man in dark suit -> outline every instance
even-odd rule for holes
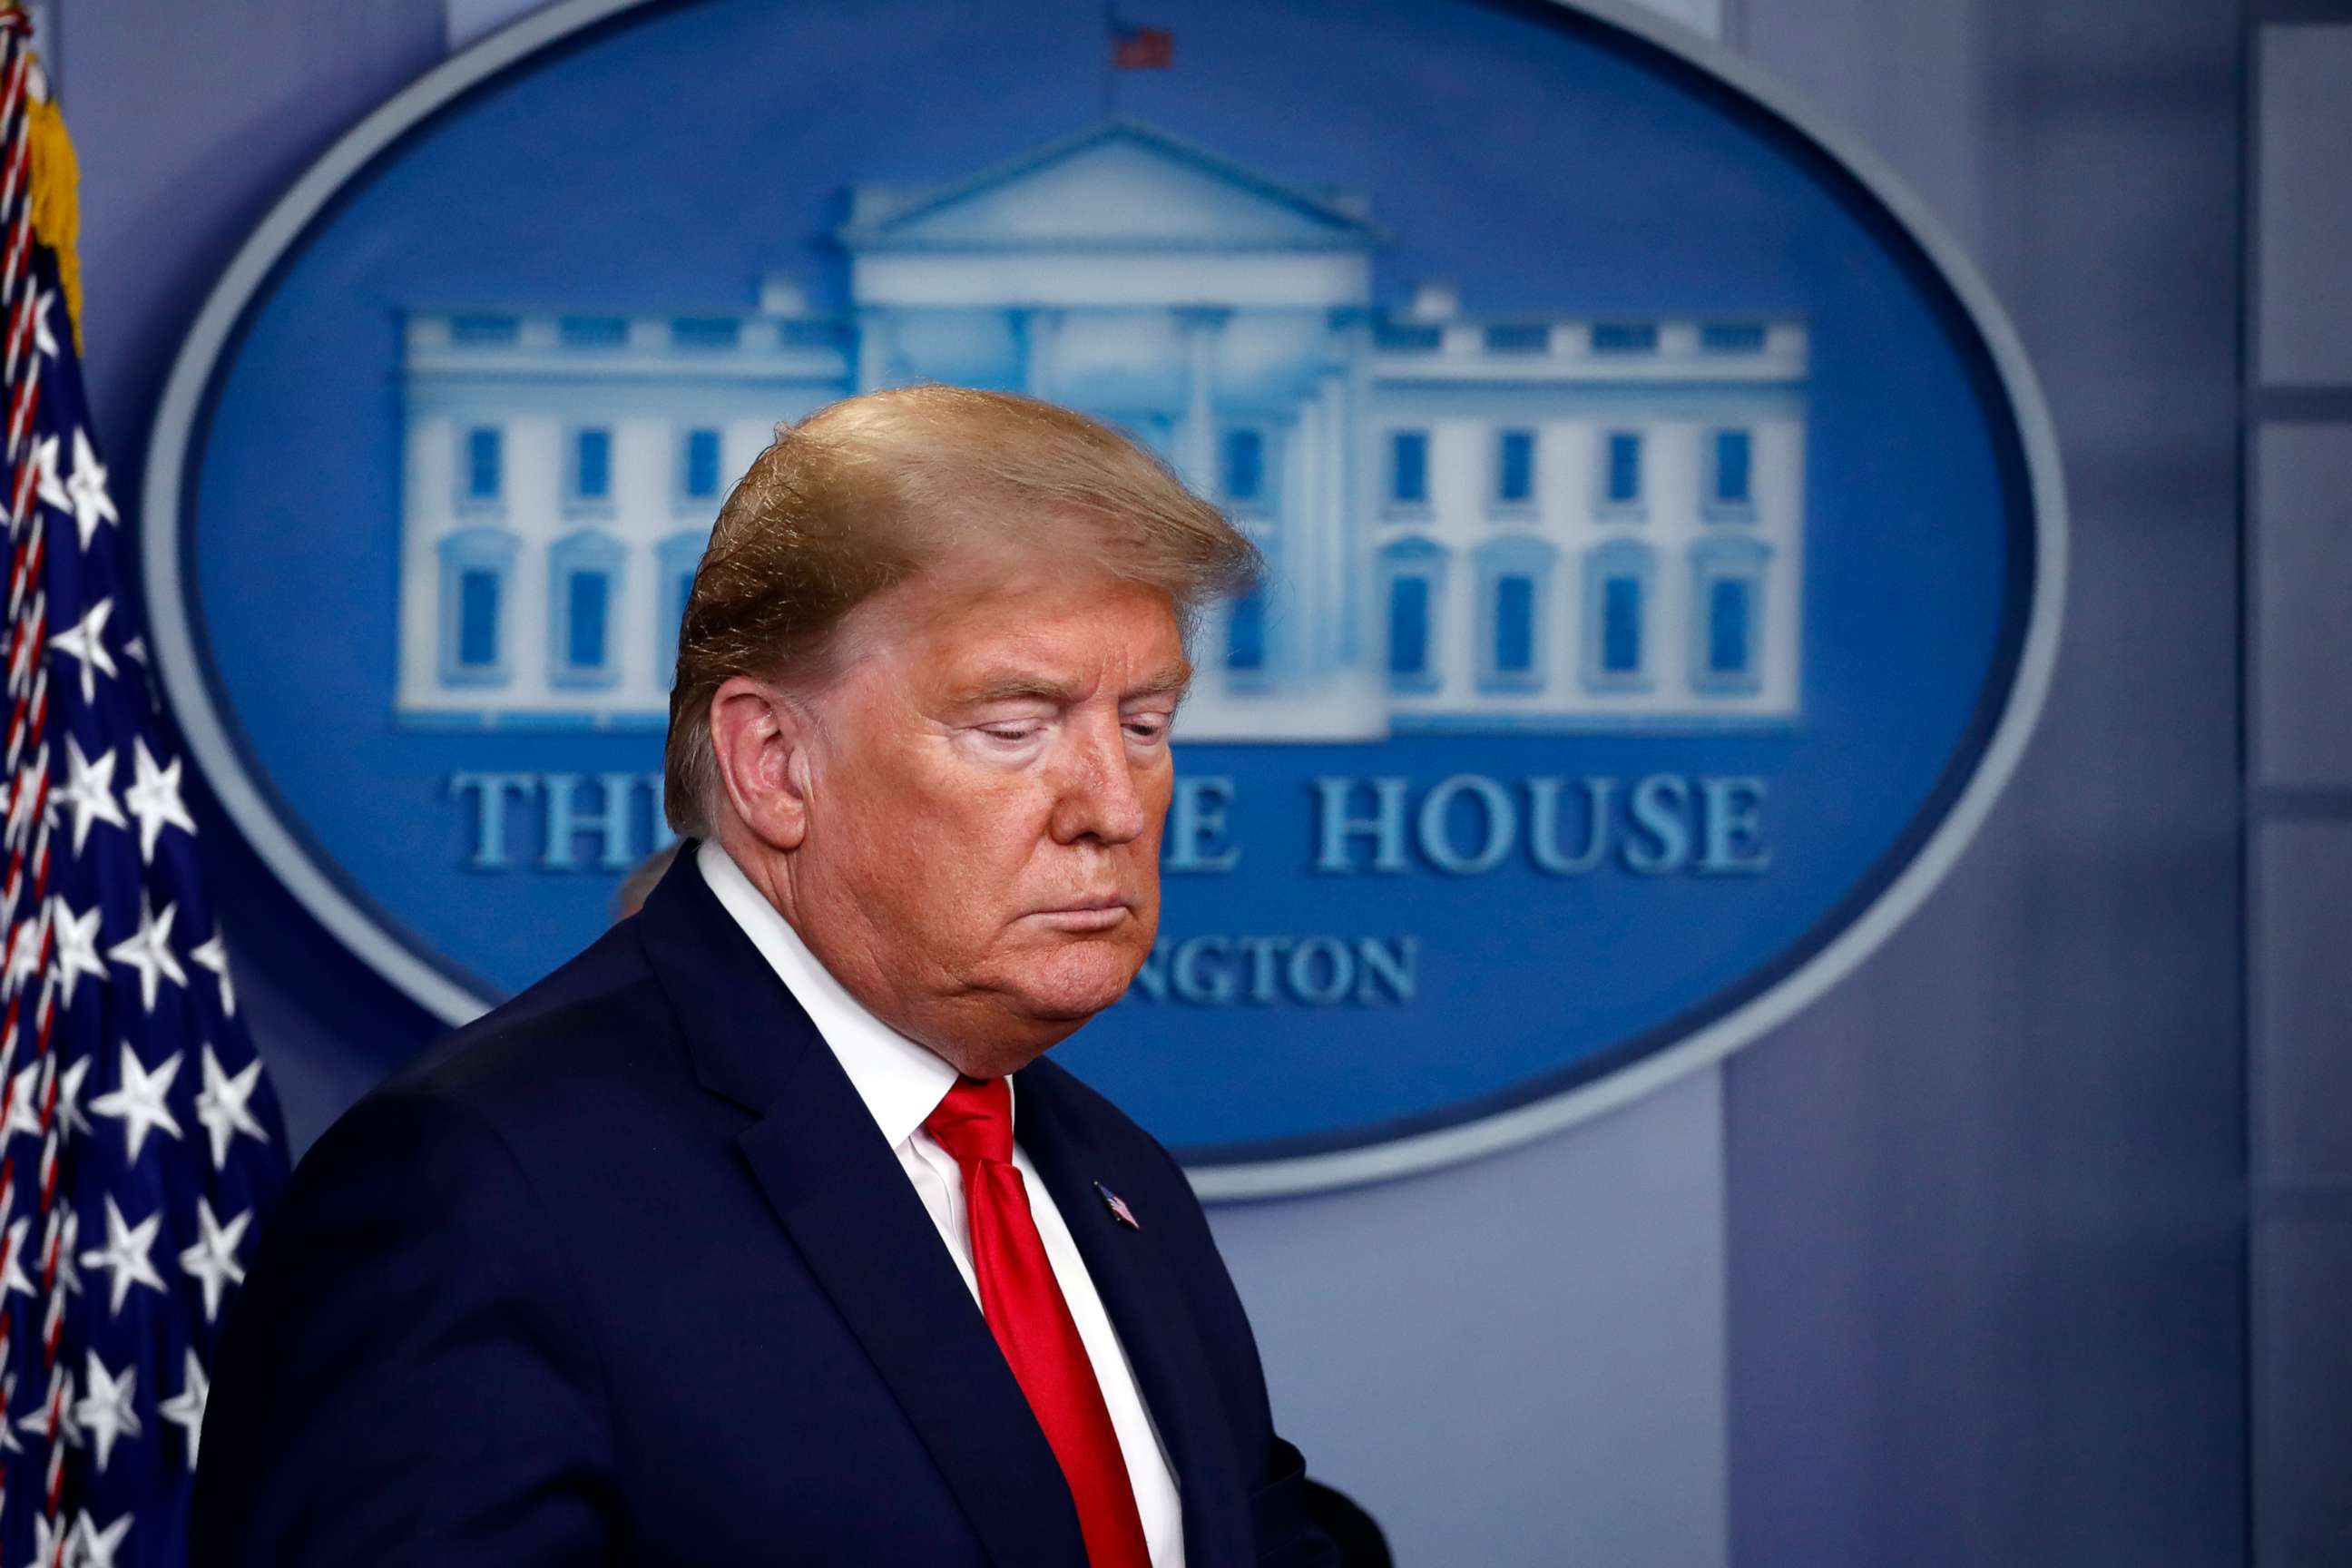
[[[1042,1054],[1117,998],[1148,953],[1158,924],[1158,843],[1173,776],[1167,733],[1190,674],[1181,635],[1199,604],[1247,582],[1255,554],[1226,522],[1132,444],[1075,414],[1011,397],[933,386],[851,399],[779,434],[722,510],[684,617],[667,758],[668,816],[688,842],[637,916],[354,1108],[306,1158],[226,1334],[197,1476],[194,1554],[199,1563],[864,1563],[1053,1568],[1328,1563],[1330,1546],[1307,1521],[1299,1456],[1275,1434],[1253,1338],[1195,1198],[1158,1143]]]

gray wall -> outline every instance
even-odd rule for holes
[[[2051,4],[2046,0],[1748,0],[1739,17],[1747,49],[1853,129],[1906,175],[1975,257],[2011,313],[2047,390],[2066,463],[2075,550],[2064,644],[2041,731],[2002,804],[1944,889],[1869,966],[1792,1026],[1734,1060],[1727,1074],[1734,1539],[1742,1568],[1780,1563],[2227,1563],[2242,1560],[2246,1512],[2237,526],[2241,19],[2232,3]]]
[[[2264,1563],[2352,1563],[2352,301],[2345,259],[2352,251],[2352,184],[2344,169],[2352,143],[2352,4],[2273,4],[2256,6],[2249,171],[2252,199],[2249,508],[2250,926],[2252,941],[2251,1166],[2254,1204],[2252,1384],[2256,1556]]]
[[[2026,0],[1726,0],[1726,37],[1856,132],[1915,185],[1990,275],[2044,378],[2068,464],[2078,563],[2052,706],[2019,778],[1951,879],[1902,933],[1829,999],[1722,1068],[1549,1142],[1469,1166],[1354,1193],[1221,1210],[1216,1224],[1257,1321],[1283,1417],[1320,1470],[1374,1506],[1409,1563],[2241,1563],[2248,1518],[2238,489],[2241,18],[2234,2],[2051,5]],[[62,1],[66,102],[84,154],[90,366],[121,499],[128,501],[163,363],[230,248],[310,154],[443,50],[443,0]],[[200,807],[212,875],[239,892],[229,916],[242,992],[299,1131],[314,1131],[428,1029],[279,895],[215,812]],[[2289,875],[2264,885],[2284,961],[2263,970],[2266,1005],[2316,1043],[2297,1059],[2344,1103],[2345,1075],[2320,1047],[2345,1036],[2338,890],[2352,867],[2334,837],[2326,852],[2277,839]],[[2300,1369],[2343,1340],[2311,1306],[2352,1287],[2346,1117],[2284,1135],[2336,1184],[2324,1215],[2264,1221],[2298,1242],[2265,1254],[2274,1353]],[[2269,1404],[2263,1461],[2292,1479],[2326,1408]],[[2297,535],[2319,569],[2352,571],[2340,506]],[[2342,644],[2318,648],[2307,700],[2343,700]],[[2342,835],[2352,779],[2336,769],[2336,817],[2290,827]]]
[[[1373,1509],[1403,1563],[1433,1565],[1593,1564],[1614,1568],[1713,1568],[1730,1560],[1726,1413],[1725,1184],[1721,1075],[1708,1070],[1563,1136],[1465,1166],[1374,1188],[1212,1211],[1220,1243],[1252,1311],[1279,1419],[1309,1457],[1310,1468]]]

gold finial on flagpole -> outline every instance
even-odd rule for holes
[[[81,350],[81,277],[79,258],[78,161],[61,114],[37,53],[31,60],[26,87],[32,231],[37,240],[53,250],[78,353]]]

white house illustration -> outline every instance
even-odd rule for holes
[[[820,310],[791,279],[767,278],[754,309],[736,316],[488,310],[413,312],[407,317],[398,718],[433,726],[656,727],[665,721],[678,615],[723,491],[785,422],[855,391],[922,379],[1023,391],[1109,419],[1152,446],[1257,540],[1272,566],[1266,587],[1207,621],[1179,735],[1201,741],[1363,741],[1398,731],[1675,728],[1790,721],[1800,710],[1806,329],[1792,321],[1465,314],[1449,286],[1423,283],[1397,309],[1373,302],[1372,252],[1385,241],[1362,195],[1296,187],[1134,121],[1113,121],[967,178],[929,187],[858,186],[844,227],[849,299]]]

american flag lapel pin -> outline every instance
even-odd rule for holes
[[[1126,1202],[1097,1180],[1093,1184],[1109,1212],[1118,1223],[1131,1229],[1140,1231],[1139,1223]]]

